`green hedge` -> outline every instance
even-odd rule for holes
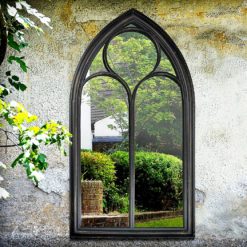
[[[182,161],[174,156],[160,153],[148,152],[136,152],[135,159],[135,171],[136,203],[137,208],[141,210],[163,210],[173,208],[177,208],[182,199]],[[117,151],[109,155],[97,152],[83,151],[81,153],[82,173],[83,179],[94,180],[102,180],[104,187],[104,212],[115,211],[124,212],[128,212],[128,207],[129,203],[128,199],[129,185],[129,157],[128,152],[122,151]]]
[[[105,213],[116,210],[122,213],[128,212],[128,196],[125,192],[121,194],[115,183],[116,177],[115,173],[117,172],[115,168],[114,163],[109,155],[103,153],[88,151],[81,151],[81,160],[82,180],[102,180],[104,188],[103,197],[104,195],[103,202],[103,209]]]
[[[174,156],[160,153],[150,152],[136,152],[135,159],[135,170],[136,204],[137,208],[145,210],[161,210],[173,208],[177,208],[182,198],[182,161]],[[118,151],[111,155],[112,160],[115,162],[116,172],[116,185],[120,187],[122,192],[128,191],[129,181],[128,177],[129,171],[129,157],[128,152]]]
[[[85,151],[81,151],[81,162],[82,166],[81,170],[82,174],[82,178],[85,180],[90,180],[92,179],[97,180],[101,180],[102,181],[104,186],[108,187],[110,186],[112,182],[114,182],[116,178],[115,173],[116,173],[115,168],[114,162],[112,161],[111,157],[106,154],[98,152]]]

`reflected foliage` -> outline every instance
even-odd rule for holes
[[[157,54],[153,42],[147,37],[141,34],[131,32],[127,32],[117,36],[110,42],[107,53],[108,62],[112,70],[122,77],[128,84],[131,90],[133,89],[137,82],[144,78],[148,73],[152,71],[156,63],[157,59]]]
[[[143,150],[149,150],[173,154],[182,158],[182,101],[180,89],[174,82],[164,78],[153,77],[142,84],[138,90],[136,106],[136,111],[137,115],[136,122],[136,132],[137,148]],[[111,41],[108,50],[108,58],[111,68],[124,79],[132,90],[138,81],[151,72],[156,62],[157,56],[154,45],[150,39],[140,33],[127,32],[116,37]],[[103,111],[107,114],[111,113],[117,124],[108,127],[115,129],[119,126],[124,134],[128,126],[127,115],[128,101],[123,86],[118,82],[108,77],[97,77],[92,80],[93,82],[86,90],[91,97],[92,103],[99,109]],[[90,74],[105,70],[103,63],[101,50],[94,59],[90,69]],[[173,67],[165,54],[161,51],[161,60],[157,70],[160,70],[174,74]]]
[[[141,84],[138,90],[136,101],[136,142],[139,149],[173,154],[182,157],[182,99],[180,89],[177,84],[170,80],[158,77],[153,78],[148,80]]]
[[[136,206],[138,210],[166,210],[179,207],[182,200],[182,161],[174,156],[160,153],[148,152],[136,152],[135,164],[136,174],[135,178],[136,200]],[[128,191],[129,180],[127,176],[129,168],[129,156],[128,152],[118,151],[111,155],[112,160],[115,162],[117,178],[116,182],[122,191]]]
[[[89,95],[91,103],[96,109],[102,111],[105,116],[110,116],[114,119],[116,124],[112,124],[108,126],[111,129],[120,129],[121,133],[127,138],[126,132],[128,128],[128,101],[125,90],[121,84],[117,81],[109,77],[100,76],[92,79],[88,82],[84,88],[83,93]]]
[[[89,145],[93,151],[84,151],[81,153],[82,175],[85,180],[100,180],[103,184],[103,210],[106,215],[129,213],[130,165],[130,159],[134,159],[135,177],[135,209],[142,215],[152,213],[152,211],[177,210],[182,208],[183,200],[182,194],[183,188],[183,177],[182,152],[183,121],[182,110],[182,99],[180,87],[173,81],[166,77],[154,76],[140,83],[135,99],[131,94],[130,99],[135,101],[135,125],[134,136],[131,135],[131,144],[135,144],[134,157],[129,157],[129,103],[127,93],[120,82],[107,75],[95,77],[89,80],[83,88],[83,94],[87,97],[82,97],[90,107],[91,115],[91,129],[92,139],[89,140]],[[157,56],[157,51],[153,42],[149,38],[139,33],[127,32],[113,38],[109,44],[106,55],[110,69],[125,81],[132,93],[139,81],[154,70],[175,74],[173,68],[166,55],[162,52],[160,63],[156,68]],[[90,75],[102,71],[106,71],[103,61],[103,50],[101,49],[93,61],[90,68]],[[88,123],[87,132],[91,130]]]
[[[103,207],[104,213],[108,213],[113,211],[117,211],[121,213],[128,212],[128,192],[122,193],[123,191],[117,186],[116,181],[117,177],[116,176],[115,162],[111,158],[111,157],[105,154],[99,152],[83,151],[82,150],[81,155],[82,182],[84,180],[98,180],[102,181],[103,185]]]

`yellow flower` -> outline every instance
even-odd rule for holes
[[[28,128],[36,134],[39,132],[40,128],[37,126],[31,126],[33,127]]]
[[[52,120],[46,124],[46,129],[52,133],[53,134],[55,134],[57,131],[58,124],[54,121]]]
[[[26,112],[20,112],[16,114],[13,118],[13,120],[16,125],[20,125],[21,124],[28,119],[28,113]]]
[[[27,121],[29,123],[37,120],[39,118],[35,115],[31,115],[29,114]]]

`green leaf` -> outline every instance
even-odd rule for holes
[[[19,81],[19,77],[15,75],[13,75],[12,78],[13,80],[18,81]]]
[[[1,93],[0,96],[2,99],[3,97],[8,95],[10,92],[10,90],[6,88],[7,87],[3,84],[0,85],[5,88],[4,89]]]
[[[11,85],[16,89],[18,90],[25,91],[27,87],[26,85],[18,81],[18,82],[13,81],[11,78],[8,78],[8,80],[10,84]],[[16,78],[20,79],[16,76],[15,80],[16,79],[18,79]],[[14,77],[13,75],[12,79]]]
[[[14,123],[13,119],[8,117],[8,113],[4,114],[4,116],[7,122],[11,125],[15,124]]]
[[[39,153],[37,160],[43,163],[44,163],[46,159],[46,155],[45,155],[41,153],[40,155]]]
[[[11,71],[7,71],[6,74],[6,76],[10,76],[11,75]]]
[[[24,153],[23,153],[19,155],[14,161],[11,165],[12,169],[13,168],[18,164],[19,160],[23,158],[24,157]]]
[[[41,163],[41,161],[38,165],[39,170],[41,170],[42,171],[47,169],[48,165],[48,163],[46,162]]]
[[[14,82],[13,81],[11,78],[8,78],[9,83],[10,83],[12,86]]]
[[[19,83],[19,88],[21,91],[25,91],[27,87],[25,84]]]
[[[23,59],[24,57],[9,56],[8,59],[8,61],[11,65],[13,62],[13,61],[17,62],[20,66],[23,71],[26,72],[27,72],[27,70],[28,66],[26,64]]]
[[[48,166],[48,163],[46,161],[46,155],[45,155],[41,153],[40,153],[37,158],[38,163],[39,161],[38,168],[41,170],[46,170]]]
[[[19,45],[16,41],[15,43],[14,38],[12,34],[9,34],[8,37],[8,45],[14,49],[20,52],[21,50],[21,45]]]

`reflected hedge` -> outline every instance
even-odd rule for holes
[[[182,161],[178,158],[174,156],[161,153],[137,151],[135,155],[135,190],[136,198],[135,202],[138,210],[146,210],[150,211],[155,210],[165,210],[178,208],[180,206],[182,199],[182,185],[183,181],[182,174]],[[128,211],[129,174],[129,156],[128,152],[122,151],[117,151],[111,154],[106,154],[97,152],[83,151],[81,155],[82,173],[83,179],[92,180],[102,180],[104,187],[104,212],[117,211],[123,213]]]
[[[174,208],[178,208],[182,199],[182,161],[178,158],[174,156],[161,153],[151,152],[140,152],[135,153],[135,202],[138,209],[143,210],[164,210]],[[128,152],[118,151],[110,155],[115,164],[116,172],[116,185],[121,187],[121,191],[128,191],[129,181],[128,183],[129,165],[129,156]]]
[[[125,193],[121,194],[115,183],[116,177],[115,172],[116,174],[116,169],[113,161],[109,155],[102,153],[83,150],[81,153],[81,166],[82,180],[101,180],[103,184],[103,209],[105,213],[113,211],[118,211],[122,213],[128,212],[128,195]]]

